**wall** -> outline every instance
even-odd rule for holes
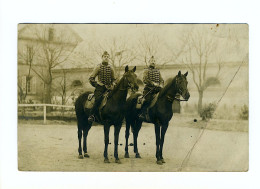
[[[248,63],[244,63],[235,77],[221,101],[221,104],[234,105],[239,105],[248,104],[249,95],[248,92],[248,85],[249,81],[248,72]],[[237,62],[233,63],[225,63],[222,68],[220,74],[220,85],[208,87],[204,94],[203,102],[205,103],[216,102],[220,99],[230,82],[237,70],[241,62]],[[91,90],[93,91],[94,89],[89,83],[88,79],[92,71],[92,69],[83,68],[85,69],[72,69],[66,70],[67,74],[68,82],[72,83],[74,79],[75,80],[80,80],[83,84],[82,91]],[[188,69],[181,65],[170,65],[160,69],[161,71],[162,77],[166,80],[171,77],[175,77],[180,69],[184,74]],[[191,96],[188,102],[181,102],[184,103],[193,104],[197,104],[198,98],[198,94],[197,89],[193,81],[191,72],[190,71],[187,78],[188,80],[188,88]],[[207,75],[210,77],[215,75],[217,68],[217,64],[209,64]],[[138,66],[136,73],[139,79],[142,79],[142,77],[144,66]],[[61,70],[54,70],[54,76],[61,76]],[[134,66],[129,66],[131,70]]]

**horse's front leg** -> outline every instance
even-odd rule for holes
[[[160,137],[160,125],[158,124],[153,125],[155,126],[155,130],[156,142],[156,155],[157,161],[156,163],[160,165],[162,165],[162,162],[160,156],[160,142],[161,144]]]
[[[128,121],[126,121],[126,125],[125,136],[125,142],[126,140],[125,145],[125,153],[124,157],[127,158],[129,158],[128,145],[128,141],[130,133],[130,122]]]
[[[89,130],[91,126],[87,126],[87,128],[83,130],[83,145],[84,157],[90,158],[88,157],[90,157],[87,152],[87,137]]]
[[[163,124],[161,128],[161,137],[160,152],[160,158],[163,164],[164,163],[165,163],[162,153],[163,151],[164,140],[165,136],[168,126],[169,123],[165,123],[167,124]]]
[[[108,151],[109,136],[110,126],[109,124],[105,124],[104,127],[104,141],[105,145],[104,152],[104,162],[106,163],[110,163],[108,158],[108,154],[107,149]]]
[[[121,163],[118,157],[118,146],[119,134],[121,129],[122,123],[118,123],[120,124],[115,124],[114,127],[114,152],[115,162],[117,163]]]

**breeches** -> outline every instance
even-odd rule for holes
[[[103,86],[97,85],[97,86],[94,92],[95,100],[92,111],[92,113],[96,113],[97,110],[102,100],[103,95],[107,90],[105,86]]]

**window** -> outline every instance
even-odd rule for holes
[[[82,87],[83,85],[81,81],[79,80],[74,80],[72,83],[72,87]]]
[[[36,94],[36,77],[34,77],[22,76],[22,89],[25,94],[26,90],[26,82],[27,84],[27,93],[30,94]]]
[[[27,92],[30,93],[31,93],[31,79],[27,79]]]

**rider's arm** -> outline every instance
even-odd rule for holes
[[[164,81],[161,75],[161,73],[159,74],[160,78],[160,85],[163,86],[164,86]]]
[[[95,79],[99,72],[99,65],[95,67],[89,78],[90,84],[94,87],[96,87],[97,83],[95,80]]]
[[[111,79],[113,84],[116,80],[115,75],[115,71],[112,65],[111,68]]]

